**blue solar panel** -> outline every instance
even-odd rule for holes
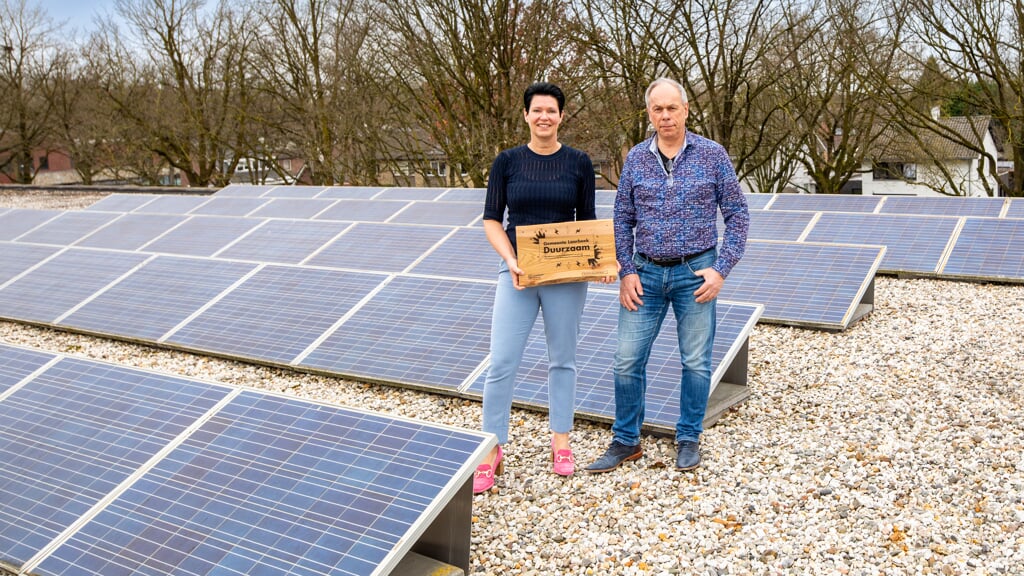
[[[136,213],[175,214],[185,214],[210,200],[212,196],[170,195],[162,195],[152,201],[132,211]]]
[[[319,214],[316,219],[329,220],[373,222],[383,222],[391,217],[410,203],[406,201],[387,201],[369,200],[341,199],[336,203]]]
[[[617,190],[597,190],[595,193],[595,204],[598,206],[614,206]]]
[[[775,195],[769,194],[746,193],[745,197],[749,209],[752,210],[759,209],[757,210],[764,209],[775,197]]]
[[[1006,218],[1024,218],[1024,198],[1019,199],[1009,199],[1009,203],[1005,215]]]
[[[482,206],[486,196],[486,188],[451,188],[442,194],[438,199],[439,201],[452,202],[474,202]]]
[[[410,269],[411,273],[428,275],[487,280],[496,280],[500,258],[488,242],[484,233],[480,228],[458,228],[453,235],[447,238],[436,248]]]
[[[949,246],[959,222],[959,218],[931,216],[832,213],[823,213],[805,240],[810,241],[840,243],[865,243],[886,245],[887,249],[879,268],[881,272],[936,274],[941,260]]]
[[[278,266],[266,266],[168,337],[165,342],[223,355],[287,364],[305,350],[382,281],[385,277],[361,273]]]
[[[64,358],[0,402],[0,459],[4,464],[4,474],[0,476],[0,492],[5,496],[0,512],[0,560],[16,566],[26,562],[217,403],[230,389],[173,377],[156,375],[84,360]]]
[[[270,220],[224,250],[214,254],[219,258],[239,259],[279,263],[298,263],[339,235],[352,224],[338,222],[291,220]]]
[[[350,268],[375,271],[398,272],[403,270],[422,256],[427,249],[435,245],[451,231],[447,228],[431,226],[378,224],[357,224],[303,264],[340,268]]]
[[[803,212],[771,211],[754,209],[749,211],[750,219],[748,238],[754,239],[794,241],[799,240],[816,214],[811,212]],[[718,229],[720,235],[724,234],[725,227],[724,222],[719,214]]]
[[[0,342],[0,395],[4,394],[26,377],[56,358],[55,354],[40,351],[28,350],[6,345]]]
[[[255,264],[161,256],[148,263],[67,317],[59,320],[62,325],[95,332],[155,341],[255,268]]]
[[[24,321],[51,322],[98,291],[143,262],[149,255],[140,254],[70,249],[54,257],[30,272],[0,289],[0,316]]]
[[[881,201],[881,197],[852,195],[818,194],[777,194],[770,207],[771,210],[833,211],[854,212],[874,212]],[[752,197],[747,195],[748,200]]]
[[[259,185],[232,184],[223,188],[215,193],[216,197],[247,198],[253,198],[262,196],[274,186]]]
[[[616,335],[619,307],[617,293],[591,289],[585,310],[577,352],[577,414],[612,422],[615,416],[613,359],[616,347]],[[672,433],[679,416],[678,407],[681,370],[674,318],[670,311],[654,345],[647,365],[648,385],[644,426],[651,430]],[[729,360],[737,348],[743,346],[759,313],[759,307],[719,300],[717,308],[716,336],[713,348],[712,371],[712,388],[721,382]],[[548,409],[547,372],[548,360],[542,320],[540,316],[528,341],[513,393],[516,404],[533,408]],[[485,369],[467,391],[470,396],[482,396],[486,373]]]
[[[190,218],[172,230],[141,248],[143,250],[152,252],[199,256],[211,256],[255,227],[263,222],[263,220],[237,217],[208,217],[199,216]]]
[[[18,242],[31,242],[64,246],[69,245],[89,234],[118,217],[117,213],[104,212],[70,211],[64,213],[17,238]]]
[[[431,224],[459,226],[469,225],[481,218],[483,211],[483,205],[479,203],[459,202],[438,202],[414,201],[388,221],[394,223]]]
[[[391,200],[434,200],[441,196],[446,190],[445,188],[426,188],[404,187],[399,187],[395,188],[384,188],[374,199]]]
[[[81,574],[290,574],[300,576],[389,574],[437,513],[436,502],[462,487],[458,479],[466,476],[484,438],[481,434],[246,391],[238,396],[40,564],[37,573],[58,575]]]
[[[315,197],[327,188],[323,186],[314,186],[290,185],[288,186],[276,186],[267,191],[263,196],[265,198],[277,198],[310,199]]]
[[[947,260],[941,270],[943,276],[958,278],[995,280],[1005,280],[1017,282],[1024,280],[1024,219],[998,219],[966,218]]]
[[[13,209],[0,215],[0,241],[6,241],[13,240],[63,213],[63,211],[53,210]]]
[[[116,212],[129,212],[152,202],[157,196],[150,194],[138,194],[114,193],[99,200],[86,208],[86,210],[94,210]]]
[[[880,213],[924,215],[967,216],[998,217],[1003,209],[1004,202],[1003,198],[932,197],[907,197],[887,196],[881,206]]]
[[[189,214],[198,215],[237,216],[246,216],[270,201],[265,198],[239,197],[221,197],[220,192],[207,202],[193,209]]]
[[[49,246],[42,246],[23,244],[17,244],[5,242],[0,242],[0,286],[56,253],[60,248]]]
[[[723,286],[720,297],[727,300],[765,304],[762,321],[839,330],[844,329],[864,311],[867,292],[871,289],[884,247],[856,246],[833,244],[788,243],[762,241],[749,241],[743,258],[734,268]]]
[[[124,215],[106,226],[87,236],[78,242],[77,246],[128,250],[136,250],[169,231],[187,219],[185,215],[161,214],[132,214]]]
[[[278,218],[290,218],[307,219],[312,218],[333,204],[334,200],[324,199],[300,198],[275,198],[249,215],[253,217]]]
[[[319,194],[316,198],[330,198],[369,199],[374,198],[378,193],[384,189],[383,187],[360,187],[354,186],[352,187],[330,187]]]
[[[299,365],[350,375],[432,388],[457,389],[488,355],[493,284],[422,278],[397,277],[363,306],[337,330],[307,356],[299,360]]]

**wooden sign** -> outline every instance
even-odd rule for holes
[[[516,226],[517,258],[519,266],[524,272],[520,279],[521,285],[528,286],[584,281],[595,281],[605,277],[617,277],[617,270],[613,223],[611,219],[602,219],[524,226]]]

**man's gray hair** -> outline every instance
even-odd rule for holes
[[[653,81],[648,87],[645,92],[645,106],[649,106],[649,98],[650,94],[654,88],[660,85],[669,85],[675,87],[679,92],[683,103],[687,103],[688,101],[687,95],[685,89],[682,84],[675,80],[666,77],[662,77]]]

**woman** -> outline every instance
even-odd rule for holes
[[[502,151],[494,161],[490,173],[483,220],[487,239],[501,258],[492,317],[491,363],[483,391],[483,430],[497,435],[498,444],[477,468],[474,479],[474,494],[493,488],[496,474],[501,474],[504,455],[501,446],[507,443],[514,382],[527,340],[540,310],[543,316],[549,359],[548,382],[552,465],[555,473],[565,476],[573,475],[575,463],[569,441],[574,416],[576,377],[575,357],[580,321],[587,294],[587,282],[575,282],[525,288],[520,284],[521,271],[517,263],[516,226],[595,219],[595,179],[591,160],[585,153],[561,144],[558,139],[558,128],[564,117],[565,97],[560,88],[552,83],[533,83],[524,92],[524,118],[531,132],[528,144]],[[507,213],[507,227],[501,227]]]

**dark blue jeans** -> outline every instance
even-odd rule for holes
[[[647,379],[646,367],[652,347],[670,306],[675,316],[682,371],[679,396],[680,416],[676,426],[676,440],[699,441],[710,389],[712,352],[716,321],[715,300],[702,304],[696,302],[694,293],[705,281],[693,271],[712,266],[717,256],[713,249],[695,258],[671,267],[659,266],[638,255],[634,259],[643,290],[643,305],[635,312],[620,306],[618,322],[618,344],[614,359],[615,419],[612,429],[614,440],[627,445],[639,445],[641,426],[644,420]]]

